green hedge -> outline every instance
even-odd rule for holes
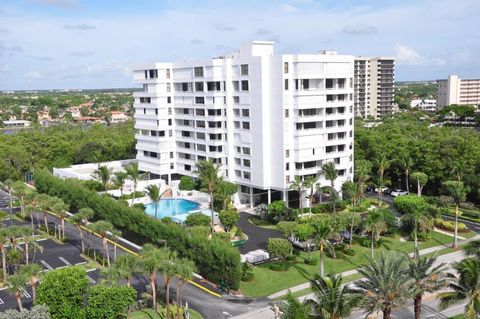
[[[88,207],[94,210],[97,218],[109,221],[140,244],[147,242],[155,243],[159,240],[166,240],[169,247],[176,250],[179,254],[194,261],[200,274],[214,283],[225,285],[232,289],[238,290],[242,271],[239,252],[228,243],[218,240],[208,240],[187,232],[185,228],[176,224],[164,223],[148,216],[138,209],[123,206],[113,199],[107,196],[103,196],[88,190],[79,182],[74,180],[62,180],[53,176],[48,170],[37,170],[34,175],[35,185],[39,192],[59,197],[69,204],[73,213],[84,207]]]

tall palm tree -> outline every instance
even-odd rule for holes
[[[156,185],[148,185],[146,188],[148,197],[149,197],[153,204],[155,208],[155,217],[157,220],[157,217],[158,205],[161,198],[160,190],[158,186]]]
[[[316,180],[315,176],[310,175],[310,176],[305,177],[303,182],[302,187],[310,190],[310,192],[308,198],[309,198],[309,202],[310,214],[312,211],[313,202],[314,196],[314,188],[316,181]]]
[[[70,220],[76,227],[79,232],[80,237],[81,241],[81,251],[83,255],[85,252],[85,247],[83,231],[82,226],[88,219],[93,217],[94,215],[94,211],[90,208],[81,208],[78,212],[71,217]]]
[[[472,257],[476,258],[480,260],[480,240],[474,240],[464,245],[463,250],[464,250],[464,254],[468,257]]]
[[[360,303],[361,299],[358,295],[346,285],[342,284],[343,280],[340,274],[330,273],[325,277],[321,277],[317,275],[310,281],[312,290],[315,298],[307,300],[306,303],[310,305],[316,318],[317,317],[328,319],[339,319],[348,317],[353,309],[355,307]]]
[[[219,176],[220,166],[214,163],[209,159],[207,160],[201,161],[196,164],[197,168],[196,174],[197,174],[200,181],[201,187],[205,189],[209,193],[210,197],[211,221],[211,234],[213,234],[214,228],[214,222],[213,199],[213,194],[215,190],[219,183],[223,181],[223,177]]]
[[[480,259],[468,258],[454,264],[454,268],[459,275],[448,287],[453,291],[445,292],[440,294],[440,306],[442,310],[456,303],[467,300],[467,302],[464,315],[466,319],[477,319],[480,314]]]
[[[126,254],[119,256],[116,260],[112,268],[116,268],[121,275],[123,279],[125,279],[128,287],[131,287],[131,281],[135,273],[137,272],[138,268],[138,259],[137,257],[130,254]]]
[[[374,259],[374,248],[375,244],[380,238],[381,234],[388,230],[388,226],[385,220],[383,211],[379,209],[374,210],[370,211],[364,221],[365,223],[365,230],[370,233],[371,237],[371,258]]]
[[[144,273],[148,275],[150,284],[150,287],[152,291],[152,295],[153,309],[158,313],[157,299],[156,282],[156,273],[162,270],[162,266],[163,260],[166,256],[166,250],[158,248],[150,244],[147,244],[143,246],[141,253],[143,257],[140,263],[140,266]]]
[[[409,179],[411,170],[414,165],[413,159],[411,158],[409,154],[405,154],[405,155],[401,157],[400,162],[402,168],[403,168],[405,175],[405,181],[406,191],[409,192]]]
[[[10,223],[11,221],[11,220],[13,212],[13,193],[12,195],[13,189],[13,184],[14,184],[13,180],[9,179],[8,179],[3,182],[8,192],[9,198],[9,209]]]
[[[418,231],[422,232],[426,232],[432,230],[433,226],[433,220],[431,216],[426,213],[427,205],[422,205],[420,206],[408,211],[401,217],[402,221],[412,224],[413,228],[414,242],[414,258],[418,257],[417,253],[418,251]]]
[[[423,188],[428,181],[428,175],[422,172],[416,171],[411,174],[411,178],[417,185],[417,195],[420,196],[421,196]]]
[[[425,293],[433,293],[446,286],[448,282],[445,270],[445,263],[435,265],[437,258],[436,252],[433,256],[423,255],[425,256],[420,256],[417,247],[415,251],[416,258],[409,260],[409,274],[411,279],[413,279],[414,299],[414,305],[415,319],[421,319],[422,298]]]
[[[52,197],[49,196],[45,194],[39,194],[36,198],[36,205],[35,205],[39,210],[43,212],[43,216],[45,229],[46,233],[49,234],[48,221],[48,215],[47,210],[48,212],[50,205],[51,200],[52,202]]]
[[[183,258],[178,261],[177,277],[178,275],[177,289],[176,293],[177,299],[176,301],[178,306],[182,307],[183,303],[182,292],[183,287],[187,281],[191,279],[192,275],[196,268],[194,262],[188,259]],[[178,314],[178,319],[181,319],[181,315],[179,311]]]
[[[15,181],[12,185],[12,194],[17,197],[20,203],[20,209],[22,216],[25,216],[24,213],[26,198],[27,197],[29,193],[33,192],[23,182],[19,181]]]
[[[33,263],[33,264],[21,266],[19,272],[20,275],[27,279],[30,285],[32,292],[32,302],[35,302],[36,296],[36,283],[38,282],[39,278],[42,273],[42,268],[40,265]]]
[[[319,222],[313,224],[314,230],[314,234],[313,236],[316,247],[320,249],[320,276],[323,277],[324,275],[324,250],[326,249],[335,256],[335,251],[333,246],[328,239],[332,232],[330,226],[326,223]]]
[[[110,269],[110,264],[109,249],[107,239],[108,234],[111,233],[114,228],[112,224],[110,222],[102,220],[97,221],[97,222],[89,224],[88,227],[102,238],[103,246],[103,255],[104,257],[107,261],[107,265]]]
[[[354,290],[363,300],[360,306],[369,314],[373,313],[380,310],[383,312],[383,319],[392,319],[392,311],[405,305],[408,299],[413,296],[412,279],[409,278],[407,257],[403,254],[392,251],[386,251],[382,250],[380,256],[376,259],[368,257],[368,264],[357,271],[366,278],[356,282]]]
[[[35,241],[34,237],[31,235],[30,230],[28,227],[24,227],[23,234],[22,238],[25,246],[25,264],[29,266],[29,257],[30,249],[34,249],[34,251],[40,250],[39,251],[43,252],[43,247],[39,245],[37,241]]]
[[[451,173],[456,181],[459,183],[462,182],[465,175],[471,172],[471,164],[464,160],[460,159],[453,162],[453,164],[451,168]]]
[[[126,180],[128,177],[128,173],[123,171],[118,171],[114,173],[114,183],[116,187],[119,187],[121,195],[122,197],[123,195],[123,189],[125,185]]]
[[[462,181],[447,181],[442,184],[447,188],[448,193],[451,195],[455,204],[455,212],[454,235],[454,240],[452,245],[453,249],[458,247],[458,225],[459,207],[462,202],[465,201],[467,193],[469,192],[469,187],[464,185]]]
[[[338,176],[338,173],[334,162],[328,162],[322,165],[322,174],[324,174],[326,179],[330,181],[331,191],[330,195],[332,203],[332,205],[334,213],[336,213],[336,208],[335,189],[335,181]]]
[[[106,166],[100,166],[98,169],[93,172],[92,177],[98,180],[102,185],[102,188],[105,192],[108,188],[108,184],[110,180],[112,172],[112,170]]]
[[[61,233],[59,232],[59,238],[61,234],[61,239],[64,240],[65,238],[65,220],[67,216],[67,212],[69,208],[67,204],[61,199],[59,198],[55,198],[55,202],[50,208],[51,211],[56,215],[60,222],[61,226]]]
[[[20,311],[24,310],[23,309],[23,304],[21,298],[23,294],[22,288],[26,285],[24,284],[28,281],[26,277],[21,275],[11,275],[6,283],[7,286],[9,291],[15,296],[19,310]]]
[[[176,251],[171,251],[167,250],[166,254],[168,255],[163,259],[161,265],[161,271],[162,271],[165,283],[165,291],[166,313],[166,319],[170,319],[170,286],[173,278],[177,275],[178,271],[178,260]]]
[[[299,204],[299,208],[302,209],[302,206],[301,193],[303,189],[303,186],[302,177],[297,175],[295,177],[294,175],[294,180],[290,182],[289,188],[298,192]]]
[[[359,183],[357,183],[350,181],[346,181],[342,186],[342,193],[343,193],[345,197],[350,198],[352,207],[352,214],[350,224],[350,231],[349,246],[351,249],[353,237],[353,231],[355,219],[355,211],[357,198],[359,198],[361,189]]]
[[[300,319],[309,318],[311,312],[311,307],[309,304],[300,302],[293,294],[289,291],[286,298],[286,302],[280,305],[281,315],[281,319]]]
[[[137,184],[139,179],[144,178],[142,177],[146,175],[145,174],[141,174],[139,170],[139,166],[138,162],[134,162],[130,165],[125,167],[126,172],[128,176],[133,182],[134,190],[131,204],[133,205],[134,200],[136,196]]]
[[[8,274],[7,269],[6,250],[6,247],[5,247],[9,240],[7,232],[5,229],[0,229],[0,250],[2,257],[2,265],[3,283],[7,282],[7,278]]]
[[[372,168],[372,164],[370,161],[366,160],[358,160],[356,161],[355,162],[355,176],[359,184],[360,190],[360,197],[359,195],[360,201],[364,196],[365,189],[366,185],[366,182],[369,180]]]
[[[375,161],[375,165],[377,166],[377,170],[379,181],[381,186],[385,185],[384,181],[385,171],[386,170],[390,167],[391,162],[387,159],[385,154],[381,153],[377,159]],[[382,197],[382,190],[380,186],[378,189],[378,194],[381,199]]]

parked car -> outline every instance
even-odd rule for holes
[[[395,197],[400,196],[408,195],[408,192],[404,190],[398,189],[396,189],[391,192],[391,196]]]
[[[386,193],[384,192],[389,190],[389,188],[387,187],[383,187],[381,188],[380,189],[380,191],[384,193]],[[379,188],[375,188],[375,192],[379,192],[379,189]]]
[[[366,192],[374,192],[375,190],[374,186],[367,186],[366,188]]]
[[[383,189],[383,194],[387,195],[391,195],[392,191],[392,189],[387,187],[385,187],[384,191]]]

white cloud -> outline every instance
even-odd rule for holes
[[[342,30],[343,33],[356,36],[357,35],[367,35],[372,34],[377,32],[377,28],[373,26],[361,23],[357,23],[357,24],[346,25]]]
[[[24,78],[29,81],[40,79],[44,75],[39,71],[34,70],[30,71],[24,75]]]
[[[68,24],[63,26],[63,29],[68,30],[79,30],[83,31],[96,29],[96,26],[86,24],[82,24],[72,25]]]
[[[426,63],[426,59],[421,54],[410,48],[406,46],[401,44],[397,44],[394,48],[395,53],[395,57],[398,62],[409,65],[421,65]]]

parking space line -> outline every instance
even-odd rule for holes
[[[24,288],[20,287],[20,289],[23,293],[23,295],[27,298],[31,298],[31,296]]]
[[[87,280],[91,283],[94,284],[97,282],[89,276],[87,275],[86,275]]]
[[[23,252],[24,252],[24,248],[19,245],[16,245],[17,249]]]
[[[49,270],[53,270],[53,267],[52,267],[47,263],[43,260],[40,260],[41,263]]]
[[[42,238],[35,241],[37,241],[38,242],[47,240],[47,238]]]
[[[66,260],[66,259],[62,257],[58,257],[61,261],[65,263],[66,265],[71,266],[71,263]]]
[[[83,265],[88,263],[85,261],[77,263],[74,265]]]
[[[4,303],[4,302],[0,297],[0,305],[3,305]]]

